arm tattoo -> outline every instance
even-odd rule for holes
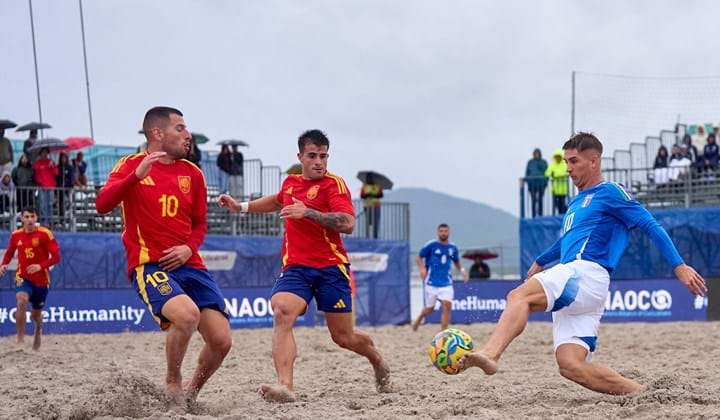
[[[310,209],[306,209],[304,216],[319,223],[322,226],[336,231],[340,231],[348,226],[348,220],[349,215],[341,212],[325,213]]]

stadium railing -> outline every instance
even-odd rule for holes
[[[625,186],[638,201],[650,209],[703,207],[720,206],[720,171],[699,171],[694,168],[664,168],[657,170],[650,168],[624,169],[611,169],[603,170],[603,178],[608,181],[616,182]],[[528,177],[520,179],[520,210],[521,218],[527,218],[532,217],[532,205],[527,181],[546,179],[542,177]],[[544,216],[553,215],[551,187],[547,186],[542,197]],[[568,180],[568,203],[577,194],[577,190]]]

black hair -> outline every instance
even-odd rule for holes
[[[312,129],[306,131],[299,136],[298,140],[298,144],[299,152],[303,154],[306,144],[313,144],[319,147],[322,146],[327,146],[329,149],[329,140],[324,132],[318,129]]]
[[[442,228],[449,228],[449,225],[445,223],[442,223],[438,225],[438,230]]]
[[[563,150],[574,149],[580,152],[587,150],[593,150],[597,151],[602,156],[603,148],[602,144],[600,141],[594,134],[586,132],[579,132],[565,142],[562,148]]]
[[[27,206],[23,208],[21,214],[27,212],[33,214],[34,214],[37,216],[39,215],[38,211],[35,207],[31,206]]]
[[[157,106],[148,110],[145,115],[143,122],[143,131],[147,137],[150,130],[155,127],[161,126],[164,128],[169,123],[170,115],[175,114],[181,116],[183,116],[182,112],[175,108],[164,106]]]

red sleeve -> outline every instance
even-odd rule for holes
[[[340,212],[349,214],[354,217],[355,215],[354,209],[350,192],[345,182],[342,178],[338,177],[337,181],[333,180],[328,189],[328,199],[331,212]]]
[[[186,244],[190,247],[194,254],[197,252],[204,240],[207,230],[207,186],[203,175],[198,168],[196,172],[196,182],[193,184],[200,187],[195,187],[193,194],[192,211],[191,215],[192,225],[192,229],[190,238]]]
[[[14,239],[15,234],[11,234],[9,242],[8,247],[5,253],[2,261],[2,265],[6,265],[9,264],[13,257],[16,249],[16,242]]]
[[[290,176],[288,176],[284,180],[278,193],[275,198],[278,203],[282,205],[284,202],[283,195],[284,197],[284,192],[286,189],[286,183],[287,185],[289,178],[290,180]]]
[[[47,247],[51,257],[47,260],[40,262],[39,264],[43,269],[48,268],[60,262],[60,256],[59,247],[57,242],[55,238],[49,233],[49,238],[47,243]]]
[[[123,157],[117,164],[109,176],[107,181],[98,194],[96,200],[96,209],[99,214],[103,214],[108,213],[120,204],[128,190],[141,180],[135,175],[134,166],[127,163],[128,157]]]

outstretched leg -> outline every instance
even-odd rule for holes
[[[305,309],[307,305],[304,299],[290,292],[277,292],[271,299],[274,317],[272,344],[272,353],[279,384],[262,384],[258,391],[266,401],[283,403],[297,400],[293,391],[293,367],[297,352],[292,328],[296,319]]]
[[[577,344],[561,344],[556,351],[556,357],[561,375],[566,378],[591,390],[598,392],[615,395],[630,395],[642,392],[646,387],[630,379],[624,377],[611,368],[602,365],[591,363],[586,360],[587,350],[583,347]]]
[[[445,300],[441,300],[441,307],[442,311],[441,318],[441,330],[443,331],[447,329],[449,325],[450,321],[452,304],[452,301]]]
[[[17,343],[18,345],[22,345],[24,341],[26,322],[27,315],[26,314],[28,301],[29,297],[26,292],[17,292],[16,295],[16,312],[15,317],[16,321]]]
[[[353,328],[352,321],[352,314],[348,312],[340,313],[336,313],[326,312],[326,317],[327,325],[333,341],[341,347],[352,351],[367,358],[373,367],[375,375],[376,386],[377,392],[392,392],[392,385],[390,379],[390,371],[389,367],[369,336],[363,332]]]
[[[491,375],[497,372],[498,362],[501,356],[510,343],[524,331],[531,311],[536,312],[545,311],[547,307],[547,299],[543,287],[535,278],[531,278],[508,294],[507,305],[500,318],[496,327],[487,343],[477,352],[465,355],[459,362],[461,370],[474,366],[482,369],[486,374]]]
[[[188,398],[194,401],[197,395],[203,386],[207,381],[220,366],[232,346],[232,340],[230,326],[228,320],[223,314],[216,310],[212,309],[203,309],[200,313],[200,318],[198,329],[205,343],[198,357],[198,364],[193,376],[188,384],[186,392]]]
[[[425,307],[421,312],[412,325],[413,331],[417,331],[422,322],[425,317],[434,311],[434,306],[429,306],[431,307]]]
[[[192,334],[197,330],[200,319],[200,311],[188,295],[177,295],[166,302],[162,308],[162,315],[171,322],[166,338],[166,360],[167,364],[166,381],[166,392],[175,404],[185,404],[185,394],[182,388],[182,381],[181,368]]]

